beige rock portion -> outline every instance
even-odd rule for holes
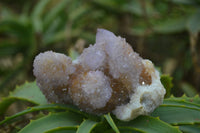
[[[147,115],[151,113],[157,107],[161,104],[162,104],[163,98],[164,98],[165,90],[160,81],[159,71],[158,73],[158,71],[154,69],[152,62],[148,60],[143,60],[143,62],[147,71],[151,76],[152,80],[151,84],[145,84],[145,82],[144,82],[135,89],[135,91],[130,98],[130,102],[128,104],[116,107],[116,109],[112,111],[116,116],[117,118],[121,120],[128,121],[133,119],[140,115]]]

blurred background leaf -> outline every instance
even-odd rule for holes
[[[160,78],[161,82],[166,90],[165,98],[170,97],[171,93],[171,90],[173,86],[172,79],[173,78],[167,75],[161,75],[161,80]]]

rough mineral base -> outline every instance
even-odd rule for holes
[[[89,113],[100,114],[111,112],[116,115],[117,118],[121,120],[128,121],[133,119],[140,115],[147,115],[162,103],[166,91],[160,81],[159,72],[154,67],[151,61],[146,59],[142,59],[131,47],[126,41],[125,39],[115,35],[111,32],[103,29],[98,29],[96,37],[96,43],[86,48],[80,56],[76,60],[72,61],[71,58],[63,54],[48,51],[37,55],[34,61],[34,69],[33,71],[36,78],[37,84],[48,100],[51,103],[73,104],[79,107],[80,109]]]

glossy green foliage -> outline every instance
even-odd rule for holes
[[[10,93],[8,97],[3,98],[0,104],[0,114],[1,116],[12,103],[18,101],[16,100],[20,100],[30,102],[37,105],[43,104],[47,104],[47,101],[45,97],[40,90],[36,84],[36,82],[28,83],[27,81],[26,83],[19,87],[18,85],[14,91]]]
[[[69,112],[62,112],[60,113],[51,114],[51,112],[49,115],[34,121],[31,121],[26,127],[22,129],[19,133],[35,133],[35,132],[39,133],[43,133],[50,130],[57,128],[67,127],[71,128],[75,128],[81,123],[82,119],[82,117],[76,114]]]
[[[119,133],[119,131],[116,125],[110,115],[111,114],[106,114],[108,115],[104,115],[105,118],[112,128],[116,133]]]
[[[4,111],[8,108],[7,100],[11,103],[15,102],[16,100],[20,100],[30,102],[35,104],[35,106],[26,109],[14,115],[6,117],[3,121],[0,122],[0,126],[14,122],[17,122],[19,117],[28,114],[35,112],[39,112],[48,111],[48,114],[43,114],[43,116],[30,121],[31,122],[19,131],[22,133],[29,133],[37,131],[38,133],[49,132],[47,133],[60,132],[75,132],[79,133],[108,132],[114,132],[118,133],[122,132],[146,132],[151,133],[161,132],[180,133],[181,131],[188,132],[196,132],[200,130],[198,125],[200,122],[200,104],[200,100],[199,96],[194,97],[190,97],[184,96],[177,98],[172,96],[164,100],[163,104],[158,107],[150,116],[140,116],[135,119],[128,122],[124,122],[117,119],[112,115],[108,114],[100,116],[97,116],[80,111],[78,108],[71,105],[53,104],[46,104],[46,100],[34,81],[30,83],[26,82],[25,84],[17,87],[10,95],[10,96],[0,102],[1,111],[4,110]],[[2,106],[6,104],[7,106]]]
[[[170,125],[160,120],[159,119],[159,118],[148,116],[139,116],[139,117],[134,120],[133,120],[129,122],[120,122],[116,125],[118,125],[120,130],[121,127],[122,129],[126,128],[131,130],[136,131],[151,133],[159,133],[164,132],[168,133],[166,132],[175,133],[180,133],[181,131],[177,128]]]
[[[94,127],[95,129],[95,127],[98,123],[98,122],[90,120],[91,119],[86,119],[88,120],[84,120],[78,128],[77,131],[77,133],[90,133],[91,132]]]
[[[166,92],[165,97],[169,97],[171,94],[171,90],[173,86],[172,79],[173,78],[167,75],[161,75],[161,79],[160,77],[161,82],[166,90]]]

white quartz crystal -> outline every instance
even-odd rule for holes
[[[162,103],[166,91],[160,81],[159,72],[155,69],[153,64],[151,61],[143,59],[137,53],[133,51],[132,47],[127,43],[125,39],[115,35],[111,32],[103,29],[98,29],[96,37],[96,43],[86,48],[80,56],[76,60],[72,62],[70,57],[65,55],[49,51],[39,54],[35,59],[33,64],[34,68],[33,72],[36,77],[37,84],[45,95],[49,102],[69,104],[74,104],[84,111],[95,114],[100,114],[109,112],[113,112],[119,120],[129,121],[140,115],[148,115],[157,107]]]
[[[40,82],[45,83],[47,87],[48,86],[54,86],[63,85],[67,85],[69,77],[68,75],[73,73],[75,70],[75,69],[70,58],[63,54],[57,53],[50,51],[46,51],[48,52],[41,53],[35,57],[35,59],[33,65],[34,69],[33,70],[35,76],[37,77],[37,81]]]
[[[71,94],[73,98],[73,101],[75,105],[79,105],[81,104],[85,106],[86,107],[90,107],[93,109],[98,109],[104,107],[109,100],[112,94],[112,89],[110,86],[109,80],[108,77],[105,76],[103,72],[99,71],[89,71],[88,73],[80,75],[81,77],[78,79],[81,80],[79,84],[73,86],[70,91],[75,88],[75,89],[80,90],[75,93]],[[91,109],[86,109],[89,110]]]
[[[100,45],[104,44],[104,48],[107,55],[107,58],[109,67],[109,71],[112,76],[117,79],[118,78],[122,77],[127,79],[128,81],[126,82],[130,82],[130,87],[133,88],[138,84],[139,78],[139,74],[141,73],[142,69],[142,58],[135,52],[133,50],[129,44],[128,44],[124,38],[118,37],[117,37],[112,33],[106,30],[102,29],[98,29],[98,31],[95,45]]]
[[[103,52],[102,48],[98,48],[100,47],[90,45],[86,50],[85,48],[83,52],[80,56],[78,60],[82,66],[86,69],[91,70],[95,70],[100,69],[105,65],[105,61],[106,55],[104,51]]]
[[[75,71],[75,67],[73,66],[71,58],[70,58],[63,54],[57,53],[50,51],[46,51],[48,52],[41,53],[35,57],[34,63],[33,64],[33,68],[34,66],[33,72],[36,77],[37,84],[45,95],[48,100],[52,102],[59,103],[64,101],[65,102],[70,103],[69,99],[70,99],[69,95],[67,95],[66,91],[68,91],[68,89],[63,92],[62,93],[55,90],[55,88],[60,89],[65,89],[68,83],[69,77],[69,75],[73,73]],[[63,95],[64,93],[64,96],[60,96]],[[59,98],[62,97],[62,99]]]

